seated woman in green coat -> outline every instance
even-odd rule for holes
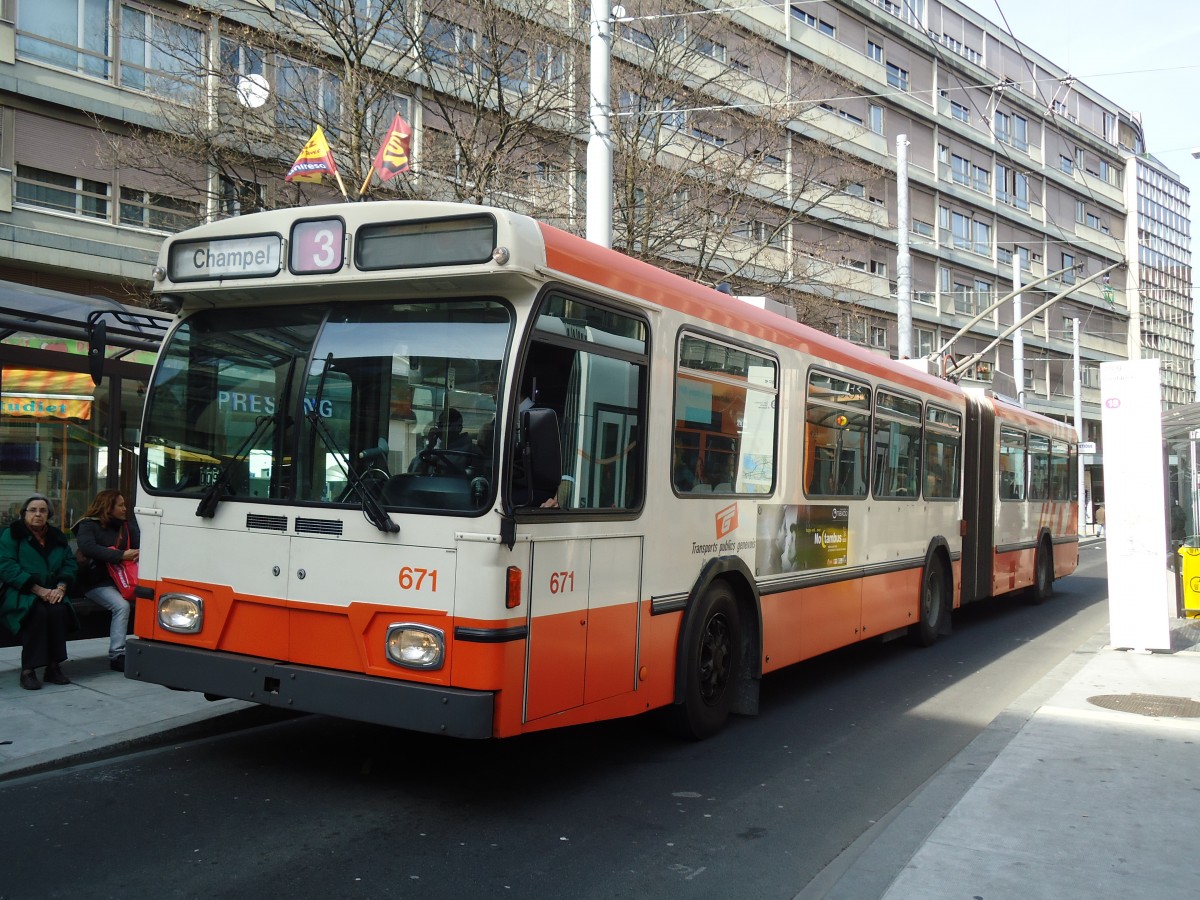
[[[76,575],[77,563],[67,538],[63,532],[49,523],[54,514],[49,499],[35,494],[22,505],[20,517],[0,533],[0,623],[20,638],[22,643],[20,685],[25,689],[36,690],[41,688],[35,669],[45,666],[44,681],[54,684],[70,684],[60,665],[67,658],[66,634],[75,617],[67,596],[67,588]]]

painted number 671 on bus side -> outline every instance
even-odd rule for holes
[[[436,593],[437,587],[438,570],[407,566],[400,568],[398,580],[400,588],[405,591],[414,590],[418,591],[427,589]]]

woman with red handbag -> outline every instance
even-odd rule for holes
[[[131,580],[129,570],[134,568],[139,557],[140,531],[135,520],[127,519],[127,504],[123,495],[115,489],[104,489],[97,494],[82,517],[74,526],[81,566],[78,580],[85,596],[111,612],[109,657],[112,670],[123,672],[125,663],[125,646],[132,590],[136,582],[136,573]]]

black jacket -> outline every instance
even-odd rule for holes
[[[91,564],[81,564],[78,578],[80,591],[85,592],[95,587],[113,584],[105,563],[119,563],[125,549],[140,547],[140,530],[135,519],[131,517],[123,523],[114,523],[114,527],[104,528],[96,518],[85,518],[76,523],[74,530],[79,551]],[[128,524],[128,535],[125,528]]]

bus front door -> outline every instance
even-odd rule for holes
[[[525,720],[530,721],[634,690],[637,682],[640,579],[642,556],[642,537],[595,537],[564,540],[535,540],[532,547],[528,652],[526,675]]]

